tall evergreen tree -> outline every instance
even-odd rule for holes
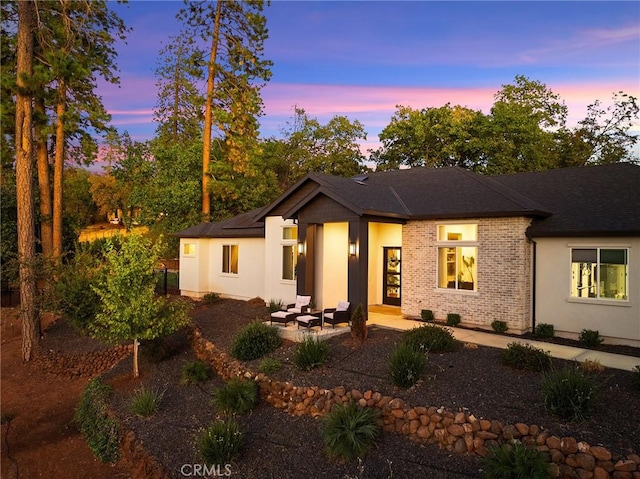
[[[262,13],[264,0],[237,1],[233,0],[219,0],[215,2],[200,0],[186,0],[186,7],[179,12],[178,18],[199,35],[206,42],[210,42],[209,59],[206,65],[207,88],[206,92],[203,139],[202,176],[202,212],[205,220],[209,220],[211,212],[210,183],[211,173],[210,169],[213,132],[214,127],[219,134],[218,138],[226,159],[234,171],[245,172],[249,167],[249,159],[258,147],[257,137],[258,129],[257,117],[262,111],[262,101],[259,94],[262,84],[270,78],[270,61],[263,59],[263,45],[268,35],[265,18]]]

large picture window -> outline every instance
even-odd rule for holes
[[[438,288],[475,291],[477,287],[477,255],[478,251],[477,240],[477,224],[447,224],[438,226]]]
[[[282,280],[296,280],[297,254],[297,226],[288,226],[283,228],[282,233]]]
[[[222,273],[231,274],[238,274],[238,245],[223,245],[222,269]]]
[[[624,248],[572,248],[571,253],[571,297],[614,300],[628,300],[628,249]]]

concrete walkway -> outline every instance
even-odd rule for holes
[[[450,328],[453,332],[454,337],[461,342],[473,343],[486,346],[504,349],[511,343],[516,342],[529,344],[550,352],[552,357],[568,360],[581,362],[586,360],[597,361],[602,365],[606,367],[630,371],[636,366],[640,365],[640,358],[556,344],[532,340],[516,338],[492,333],[456,328]],[[384,307],[369,307],[368,323],[396,330],[406,330],[421,326],[426,323],[418,321],[402,318],[398,308]]]

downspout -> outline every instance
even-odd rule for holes
[[[532,333],[535,333],[536,323],[536,294],[537,282],[536,278],[537,274],[537,245],[536,241],[531,238],[529,239],[533,245],[532,260],[532,298],[531,313],[532,311]]]

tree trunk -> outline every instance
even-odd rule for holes
[[[139,341],[136,339],[134,339],[133,346],[133,377],[138,379],[139,375],[138,357],[139,347]]]
[[[45,258],[51,258],[53,251],[52,205],[50,175],[49,168],[47,142],[46,136],[42,131],[42,125],[36,122],[34,129],[37,145],[37,165],[39,189],[40,207],[40,236],[42,249],[42,253]],[[45,118],[45,108],[43,98],[37,98],[35,102],[35,110]]]
[[[33,179],[34,166],[32,129],[33,121],[32,100],[28,83],[31,79],[33,63],[33,39],[34,3],[29,1],[20,1],[18,5],[17,62],[17,89],[15,111],[15,130],[17,213],[18,250],[22,331],[22,357],[25,362],[32,360],[40,338],[40,320],[36,304],[35,249],[35,213]]]
[[[66,84],[64,80],[59,80],[56,110],[56,141],[54,167],[53,188],[53,257],[58,260],[61,258],[63,249],[62,206],[63,208],[63,181],[65,138],[64,117],[66,109]]]
[[[220,31],[220,20],[222,11],[223,1],[218,1],[216,7],[216,11],[214,23],[214,30],[212,38],[210,57],[208,68],[207,91],[205,102],[205,111],[203,141],[203,160],[202,193],[202,212],[204,221],[209,221],[211,208],[210,202],[209,185],[209,177],[211,146],[213,115],[213,100],[216,69],[215,65],[217,58],[218,47]]]

